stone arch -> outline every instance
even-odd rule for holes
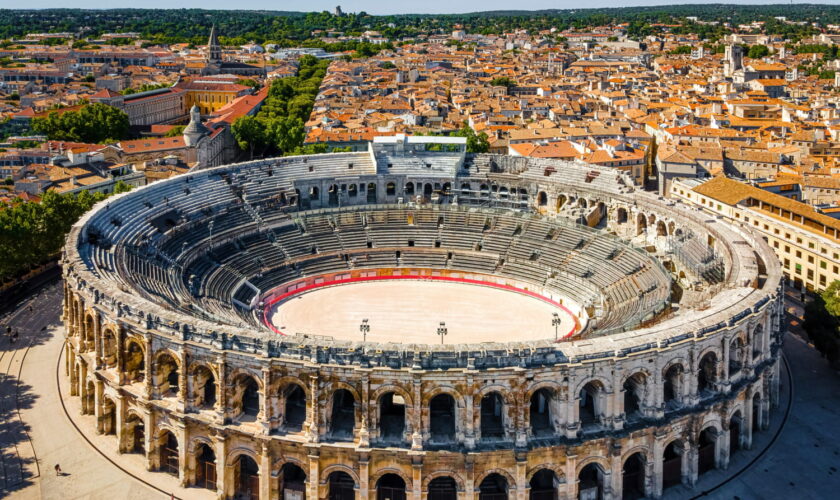
[[[537,204],[539,207],[543,207],[547,205],[548,201],[548,199],[547,195],[545,191],[541,191],[538,193],[537,200]]]
[[[642,408],[646,406],[646,400],[649,389],[651,379],[646,370],[641,369],[634,371],[623,378],[622,389],[624,391],[623,408],[623,413],[627,419],[640,416]]]
[[[240,445],[233,448],[234,449],[229,450],[226,456],[226,463],[231,464],[235,463],[238,458],[243,455],[247,456],[253,460],[259,465],[260,463],[260,456],[257,452],[252,449],[245,446]]]
[[[465,491],[465,483],[462,477],[453,471],[447,470],[439,470],[441,471],[436,471],[423,475],[422,484],[422,491],[428,492],[429,484],[436,479],[441,478],[451,478],[456,484],[458,491],[461,492]]]
[[[386,468],[379,469],[370,475],[369,483],[374,489],[378,481],[384,476],[390,474],[396,475],[403,479],[406,485],[406,491],[412,490],[413,486],[412,477],[397,467],[384,467]]]
[[[116,366],[117,362],[118,340],[118,327],[109,324],[107,327],[103,328],[101,341],[102,345],[102,358],[106,368],[112,368]]]
[[[595,375],[588,378],[582,379],[577,384],[574,393],[575,395],[579,394],[583,387],[590,383],[595,382],[599,383],[602,387],[604,391],[609,392],[613,390],[611,381],[602,376]]]
[[[404,398],[407,407],[413,407],[413,399],[410,394],[410,392],[400,385],[392,384],[388,384],[377,387],[377,389],[371,393],[371,400],[378,403],[382,396],[386,395],[388,393],[394,393],[398,394]]]
[[[153,366],[152,379],[154,386],[159,396],[172,395],[176,394],[181,387],[182,382],[180,378],[183,372],[179,357],[171,349],[165,348],[155,352],[153,359]]]
[[[641,212],[636,215],[636,235],[639,235],[646,231],[648,224],[647,217]]]
[[[466,408],[466,403],[465,399],[461,393],[451,386],[443,385],[439,385],[429,391],[424,393],[423,398],[423,406],[427,406],[433,398],[440,394],[447,394],[453,398],[455,402],[456,408],[459,408],[463,410]]]
[[[320,473],[320,481],[322,485],[328,483],[329,477],[333,472],[343,472],[350,476],[357,488],[359,485],[359,479],[358,475],[353,468],[347,465],[339,463],[335,463],[323,468]]]
[[[250,417],[256,418],[264,409],[265,394],[263,388],[262,377],[256,377],[248,370],[237,370],[229,377],[230,383],[225,385],[233,392],[229,396],[229,400],[237,413],[237,416]]]
[[[622,207],[618,207],[616,211],[616,217],[615,219],[617,224],[623,224],[627,222],[628,220],[628,212],[626,208]]]
[[[544,463],[532,467],[526,471],[526,481],[530,481],[535,474],[542,470],[549,470],[553,471],[556,477],[559,482],[565,482],[565,470],[563,466],[558,464],[548,463]]]
[[[476,490],[478,490],[478,486],[489,476],[493,474],[497,474],[503,477],[507,482],[508,491],[512,491],[517,489],[517,484],[514,478],[507,470],[501,468],[487,469],[482,475],[476,475],[477,479],[475,482],[476,486]]]

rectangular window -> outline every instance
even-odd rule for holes
[[[820,261],[820,268],[823,269],[827,269],[827,263],[824,261]]]

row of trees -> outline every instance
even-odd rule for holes
[[[86,190],[76,194],[59,194],[49,190],[44,194],[40,203],[32,202],[20,202],[0,209],[0,282],[7,281],[21,275],[53,258],[59,252],[72,225],[97,202],[107,197],[101,193],[92,194]],[[130,191],[130,186],[118,180],[115,186],[115,193]]]
[[[129,120],[127,114],[121,110],[101,103],[87,104],[78,110],[61,112],[53,111],[44,117],[34,117],[31,122],[31,129],[37,133],[46,135],[50,140],[60,140],[90,143],[102,143],[113,142],[127,138],[129,131]]]
[[[240,44],[251,40],[261,43],[288,40],[299,42],[310,39],[313,30],[335,30],[356,37],[368,29],[378,30],[384,37],[394,40],[432,32],[447,33],[457,24],[473,33],[496,34],[525,28],[533,32],[555,28],[561,30],[627,22],[630,36],[641,37],[665,29],[662,25],[681,25],[667,29],[680,33],[696,33],[702,37],[715,41],[728,32],[723,23],[734,25],[763,21],[766,32],[778,34],[794,40],[813,34],[815,30],[809,23],[840,24],[840,6],[812,4],[782,5],[716,5],[683,5],[531,11],[515,10],[444,15],[401,15],[375,16],[362,12],[337,17],[326,12],[238,11],[187,9],[127,9],[94,11],[79,9],[0,10],[0,38],[13,38],[34,32],[72,32],[95,38],[105,32],[132,31],[160,43],[204,43],[210,26],[215,23],[224,36],[222,43]],[[717,25],[692,23],[685,18],[695,15],[705,21],[718,21]],[[777,20],[778,15],[793,21],[806,21],[803,25],[785,23]]]
[[[822,292],[815,297],[813,301],[806,304],[803,327],[816,348],[833,365],[840,363],[840,281],[834,281]]]
[[[271,156],[292,153],[303,144],[305,137],[304,125],[310,114],[322,79],[325,75],[329,62],[320,60],[311,56],[305,56],[300,59],[298,74],[294,77],[276,79],[271,83],[266,100],[257,115],[240,117],[233,124],[231,130],[240,148],[244,151],[248,151],[252,159],[256,156]]]

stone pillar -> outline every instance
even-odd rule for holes
[[[188,462],[189,454],[189,444],[186,426],[180,422],[175,422],[175,436],[178,442],[178,463],[179,469],[178,474],[179,484],[182,488],[188,486],[190,480],[193,475],[193,468],[189,466]]]
[[[271,451],[269,442],[262,442],[259,449],[260,450],[259,477],[259,496],[266,499],[273,498],[271,495],[272,475],[271,464],[272,464]]]
[[[473,376],[468,373],[466,384],[467,390],[464,396],[465,414],[465,418],[461,419],[464,426],[463,437],[463,441],[467,449],[474,449],[476,442],[476,429],[474,404],[474,400],[472,392],[473,382]]]
[[[319,382],[317,374],[313,374],[310,378],[310,390],[309,407],[307,413],[308,417],[306,422],[304,422],[304,431],[308,442],[317,443],[320,437],[319,416]]]
[[[359,468],[359,475],[358,496],[359,500],[367,500],[370,496],[370,488],[371,490],[370,481],[369,458],[368,453],[361,453],[358,458]]]
[[[157,450],[157,442],[155,438],[154,415],[150,409],[146,408],[143,415],[144,435],[145,464],[146,470],[151,471],[155,469],[156,465],[155,457]]]
[[[310,500],[317,500],[321,498],[319,489],[320,481],[320,475],[319,458],[317,449],[311,449],[308,455],[309,461],[308,485],[309,489],[307,496]],[[362,465],[360,461],[360,469]]]
[[[699,454],[698,445],[694,442],[688,443],[682,463],[683,469],[683,484],[689,487],[693,487],[697,483],[699,472]]]
[[[566,466],[565,470],[566,480],[566,499],[570,500],[578,498],[578,493],[579,479],[576,470],[577,464],[576,455],[572,454],[566,454]]]
[[[178,400],[176,404],[176,407],[179,411],[184,412],[188,395],[188,360],[187,352],[183,344],[179,349],[179,359],[178,396]]]
[[[104,425],[102,411],[102,403],[103,381],[96,379],[94,385],[94,404],[93,413],[95,417],[97,434],[104,434]]]
[[[226,362],[225,357],[221,356],[217,358],[218,374],[218,379],[216,382],[216,399],[215,410],[217,414],[216,421],[221,424],[225,422],[227,415],[226,407],[227,401],[227,391],[226,389],[227,383]]]
[[[623,498],[623,480],[621,454],[621,446],[613,445],[610,458],[610,471],[605,472],[605,477],[609,473],[609,482],[606,477],[604,483],[605,489],[609,488],[610,492],[605,491],[604,498]]]
[[[101,317],[98,313],[94,311],[93,319],[94,337],[95,367],[100,370],[103,366],[103,349]]]
[[[227,443],[226,436],[222,434],[219,434],[215,443],[217,492],[217,497],[221,499],[227,498],[228,477],[226,477],[227,465]]]
[[[528,500],[528,495],[529,485],[527,479],[527,453],[517,453],[515,471],[514,477],[516,482],[516,500]]]
[[[753,421],[753,410],[752,397],[747,397],[744,403],[744,417],[742,420],[743,431],[742,432],[742,447],[749,451],[752,447]],[[751,396],[753,391],[748,391],[747,394]]]
[[[731,386],[729,379],[729,370],[730,350],[729,341],[724,337],[722,340],[722,350],[723,354],[721,363],[722,363],[721,369],[720,390],[723,392],[728,392]]]
[[[114,407],[115,415],[115,434],[117,438],[117,448],[119,453],[124,453],[126,449],[126,434],[127,430],[125,428],[125,402],[124,398],[121,394],[117,394],[115,398],[115,409]]]
[[[123,386],[126,382],[125,369],[125,355],[124,350],[126,333],[124,328],[119,324],[116,330],[115,348],[116,350],[116,363],[118,378],[118,384]]]
[[[470,455],[467,455],[464,465],[465,469],[464,486],[464,500],[476,500],[478,496],[476,492],[475,475],[474,457]]]
[[[153,362],[153,336],[148,332],[145,333],[145,369],[144,384],[145,394],[147,399],[152,399],[155,368]]]
[[[663,490],[664,470],[663,465],[666,433],[660,432],[654,429],[654,437],[652,449],[652,455],[648,462],[650,478],[646,483],[650,485],[650,491],[646,492],[647,495],[655,499],[661,498]]]
[[[575,439],[581,426],[580,425],[579,413],[580,399],[579,394],[572,394],[567,394],[568,401],[566,409],[567,409],[566,430],[566,437],[570,439]]]
[[[272,409],[272,399],[270,396],[272,385],[272,376],[271,369],[267,367],[262,369],[263,389],[260,393],[260,413],[257,418],[261,423],[266,434],[269,434],[276,423]]]
[[[413,460],[412,465],[412,500],[422,500],[422,473],[423,465],[422,456]]]
[[[728,419],[722,422],[723,431],[719,433],[716,439],[716,463],[717,467],[723,470],[728,469],[729,461],[731,437],[730,439],[731,430]]]
[[[419,376],[415,376],[413,383],[413,399],[412,432],[412,449],[420,450],[423,446],[423,437],[425,434],[425,429],[423,429],[423,421],[422,417],[423,413],[423,406],[421,388],[421,380]]]

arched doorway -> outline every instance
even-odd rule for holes
[[[640,212],[637,217],[637,227],[636,234],[639,235],[646,231],[647,227],[647,220],[643,213],[642,215]]]
[[[129,453],[136,453],[145,455],[145,430],[143,420],[135,414],[130,414],[125,423],[125,431],[127,434],[128,442],[126,451]]]
[[[665,447],[663,455],[663,487],[664,489],[681,484],[682,474],[682,464],[683,450],[678,441],[673,441]]]
[[[716,379],[717,361],[716,354],[713,352],[709,352],[702,357],[699,364],[698,375],[698,383],[697,385],[698,393],[702,398],[704,394],[713,392],[714,388],[714,383]]]
[[[730,457],[735,453],[741,449],[742,417],[740,411],[736,411],[731,417],[729,421],[729,434],[730,442],[729,453]]]
[[[338,389],[333,396],[330,424],[330,430],[332,438],[344,440],[353,438],[353,432],[355,425],[355,400],[352,394],[346,389]]]
[[[698,442],[698,473],[703,474],[711,470],[716,468],[716,452],[717,432],[714,428],[710,427],[703,430],[700,434]]]
[[[616,222],[619,224],[623,224],[627,222],[628,218],[627,210],[624,208],[619,208],[617,209],[616,218]]]
[[[457,500],[458,495],[457,490],[457,485],[454,479],[448,476],[446,477],[439,477],[434,479],[429,483],[428,490],[428,500]]]
[[[550,390],[546,388],[542,388],[532,393],[530,404],[530,420],[531,430],[534,437],[538,437],[549,436],[554,434],[551,411],[552,394]]]
[[[86,392],[84,402],[84,414],[95,414],[95,392],[96,390],[94,382],[89,380],[86,385]]]
[[[234,482],[236,490],[236,497],[245,500],[259,500],[259,468],[255,460],[246,455],[239,455],[234,467]]]
[[[600,399],[603,392],[603,385],[597,381],[593,381],[586,384],[581,390],[579,394],[579,419],[582,426],[591,426],[599,423],[601,414],[601,403]]]
[[[538,202],[538,206],[542,207],[546,206],[548,202],[547,195],[544,191],[540,191],[537,198]]]
[[[159,439],[159,470],[175,476],[178,476],[178,442],[174,434],[168,431],[163,431]]]
[[[215,454],[211,447],[204,443],[200,443],[196,450],[196,481],[195,486],[211,490],[216,490],[217,486],[217,480]]]
[[[259,385],[250,375],[241,375],[236,379],[235,386],[235,401],[239,410],[237,416],[241,421],[255,421],[260,411]]]
[[[179,388],[179,367],[177,363],[171,355],[165,353],[158,356],[156,364],[156,378],[155,382],[160,397],[172,397],[176,396]]]
[[[504,405],[501,395],[497,392],[491,392],[483,396],[481,402],[480,415],[481,439],[498,439],[504,437],[503,415]]]
[[[579,481],[579,500],[604,500],[604,471],[598,463],[590,463],[581,470],[578,477]]]
[[[339,203],[339,189],[337,185],[333,184],[328,189],[328,206],[337,206]]]
[[[287,431],[297,432],[301,430],[306,418],[306,398],[305,391],[297,384],[292,383],[284,388],[285,399],[283,423]]]
[[[430,438],[432,442],[443,443],[448,443],[455,440],[455,402],[453,397],[448,394],[438,394],[430,400]]]
[[[549,469],[541,469],[534,474],[529,482],[530,486],[530,491],[529,500],[557,500],[557,478],[555,472]]]
[[[380,439],[390,442],[401,442],[404,440],[405,428],[405,420],[406,404],[404,398],[396,393],[391,392],[381,396],[379,405],[380,411],[380,419],[379,423]]]
[[[195,385],[194,396],[195,405],[202,409],[211,409],[215,406],[217,395],[217,386],[215,382],[215,378],[211,370],[205,366],[199,366],[196,370],[193,379]]]
[[[116,407],[113,401],[108,398],[103,398],[102,407],[101,426],[101,430],[104,434],[111,435],[116,434]]]
[[[426,202],[430,201],[433,191],[433,185],[428,183],[424,185],[423,190],[423,201]]]
[[[669,367],[664,374],[663,393],[663,400],[666,405],[666,411],[678,408],[681,402],[682,388],[682,380],[683,368],[681,364],[674,364]]]
[[[367,186],[367,191],[366,198],[368,203],[377,203],[377,187],[375,183],[369,183]]]
[[[761,429],[761,401],[760,394],[756,393],[752,399],[752,427],[753,433]]]
[[[388,182],[386,185],[386,196],[395,196],[396,194],[396,184],[393,182]]]
[[[497,473],[491,473],[484,478],[480,484],[479,489],[479,500],[507,500],[508,496],[508,483],[505,477]]]
[[[622,496],[623,500],[636,500],[645,496],[645,461],[644,456],[640,453],[635,453],[625,460],[622,470]]]
[[[143,351],[137,342],[129,342],[126,349],[125,370],[127,381],[129,383],[140,382],[144,381],[145,373],[145,359]]]
[[[399,475],[390,473],[384,475],[376,482],[377,500],[406,500],[406,483]]]
[[[280,498],[284,500],[305,500],[306,496],[306,475],[303,469],[294,463],[287,462],[281,468],[278,480],[279,480],[278,490],[280,493]]]
[[[351,476],[345,472],[341,471],[335,471],[330,474],[328,478],[328,500],[354,500],[355,496],[354,490],[355,488],[355,484]]]
[[[646,378],[645,374],[641,372],[637,372],[626,379],[623,385],[624,397],[624,410],[625,418],[629,421],[636,421],[640,419],[642,415],[641,411],[642,403],[644,396],[646,384]]]

